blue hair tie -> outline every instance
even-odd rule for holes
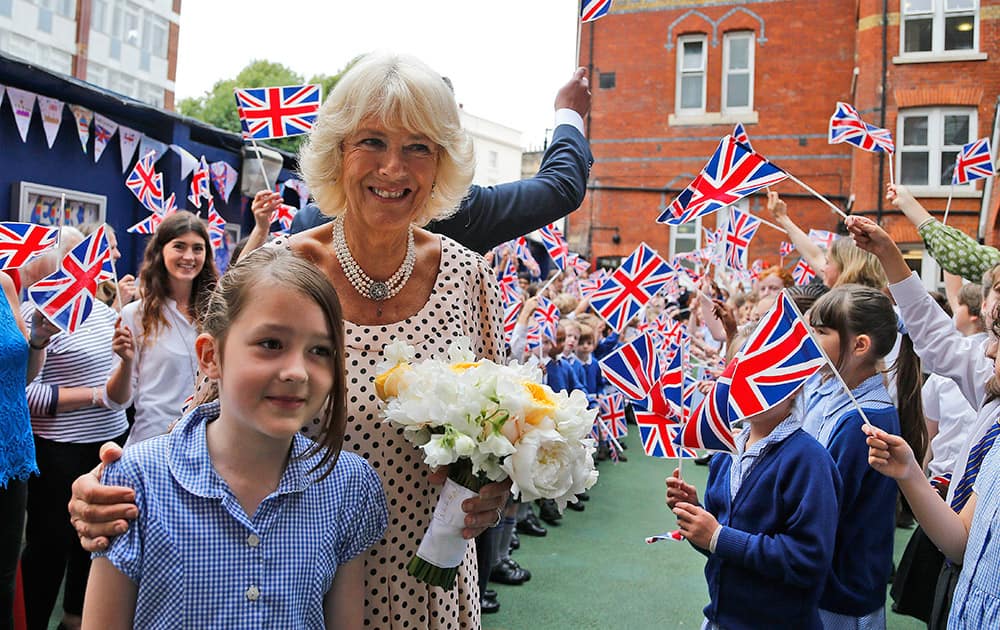
[[[908,331],[901,317],[897,317],[897,330],[899,334],[904,335],[908,335]]]

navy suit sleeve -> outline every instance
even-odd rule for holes
[[[586,185],[593,159],[586,139],[572,124],[557,125],[552,142],[544,154],[538,174],[531,178],[487,187],[472,186],[467,197],[463,200],[457,213],[451,218],[430,224],[428,229],[450,237],[465,246],[482,254],[499,244],[525,234],[565,216],[580,206],[586,193]]]

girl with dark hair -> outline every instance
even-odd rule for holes
[[[364,622],[364,551],[380,539],[387,525],[387,507],[379,476],[359,455],[341,452],[347,419],[343,321],[338,296],[324,275],[311,263],[283,248],[267,248],[250,253],[223,276],[209,301],[196,346],[200,369],[217,384],[217,398],[188,412],[171,432],[126,450],[122,458],[105,469],[105,481],[135,488],[139,519],[93,561],[83,616],[83,628],[166,627],[360,628]],[[316,442],[301,434],[302,427],[315,422]],[[303,524],[309,524],[310,534],[303,537]]]
[[[112,372],[107,384],[108,399],[124,406],[131,401],[136,407],[135,419],[126,447],[167,431],[168,425],[179,417],[185,400],[194,392],[197,363],[194,347],[198,324],[217,276],[210,250],[210,238],[203,222],[190,212],[178,212],[167,217],[160,225],[145,249],[140,275],[140,299],[123,307],[112,344],[121,361]]]
[[[891,571],[897,490],[892,480],[879,474],[867,465],[868,449],[861,437],[861,428],[867,421],[887,433],[903,435],[921,458],[926,447],[926,430],[919,396],[902,396],[898,413],[885,386],[882,360],[892,349],[897,337],[898,321],[890,300],[884,293],[867,286],[849,284],[836,287],[815,302],[807,315],[817,338],[841,378],[827,379],[809,393],[806,406],[816,438],[831,454],[843,482],[842,496],[832,567],[820,600],[820,615],[826,628],[885,628],[885,589]],[[919,362],[908,344],[904,344],[896,363],[901,384],[906,374],[919,378]],[[844,392],[844,384],[852,391]]]

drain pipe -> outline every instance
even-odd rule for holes
[[[978,231],[978,239],[980,243],[984,243],[986,234],[990,202],[993,186],[993,177],[985,178]],[[991,139],[991,147],[996,147],[1000,141],[1000,96],[998,96],[994,114],[993,129]]]
[[[888,0],[883,0],[882,23],[882,51],[880,113],[880,120],[879,127],[884,129],[886,125],[887,87],[887,68],[888,64],[887,45],[888,17]],[[879,157],[877,203],[876,222],[881,225],[884,207],[884,195],[882,191],[882,183],[884,179],[885,159],[893,159],[892,154],[888,154],[884,151],[879,151]]]

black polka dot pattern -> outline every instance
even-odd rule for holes
[[[382,422],[372,382],[385,345],[399,339],[417,348],[417,359],[446,356],[451,341],[460,336],[470,337],[476,356],[498,359],[501,336],[501,308],[493,272],[481,257],[443,236],[440,272],[428,301],[417,314],[402,322],[384,326],[359,326],[345,321],[346,359],[349,419],[343,448],[363,456],[381,476],[389,507],[389,524],[383,540],[370,550],[366,558],[366,628],[399,628],[472,629],[481,625],[474,541],[470,543],[459,572],[456,587],[449,591],[426,585],[407,575],[406,568],[428,526],[440,489],[428,482],[429,468],[423,463],[421,451],[404,440],[401,430]]]

